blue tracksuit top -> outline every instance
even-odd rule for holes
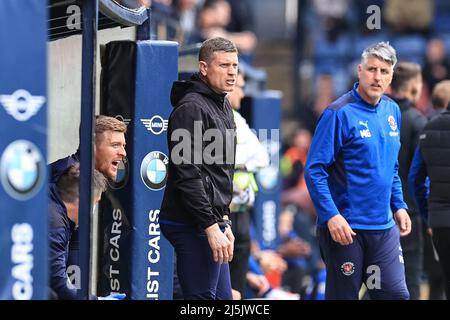
[[[394,225],[393,212],[401,208],[408,208],[403,199],[401,183],[398,173],[398,154],[400,147],[400,134],[401,113],[397,104],[390,98],[383,96],[377,105],[372,105],[364,101],[357,92],[358,83],[355,83],[353,89],[335,101],[325,109],[318,122],[309,152],[305,170],[305,178],[312,199],[316,208],[319,226],[326,226],[329,219],[339,213],[344,217],[353,229],[374,230],[388,229]]]

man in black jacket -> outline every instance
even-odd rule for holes
[[[232,185],[234,169],[235,129],[231,107],[225,96],[235,88],[238,65],[237,49],[231,41],[223,38],[211,38],[202,44],[199,54],[199,72],[193,75],[190,81],[174,82],[170,98],[174,109],[170,115],[168,129],[168,141],[170,156],[167,182],[159,220],[162,232],[175,248],[179,281],[185,299],[232,299],[228,262],[233,258],[234,237],[228,222],[229,206],[232,196]]]
[[[391,97],[396,101],[400,108],[402,117],[400,134],[401,148],[399,154],[399,175],[401,179],[404,198],[408,206],[412,224],[412,229],[410,234],[401,238],[401,243],[405,266],[405,271],[406,281],[411,300],[418,300],[420,297],[420,288],[423,260],[423,239],[420,215],[407,187],[408,173],[411,163],[419,138],[420,133],[427,122],[426,118],[414,107],[421,95],[422,83],[421,68],[419,64],[407,62],[399,62],[394,69],[393,79],[391,85]]]
[[[447,109],[428,122],[420,136],[420,141],[415,153],[408,178],[409,187],[417,203],[423,217],[432,231],[432,240],[438,254],[440,263],[445,275],[445,288],[447,297],[450,301],[450,191],[450,102]],[[427,177],[429,177],[429,190],[427,184]]]

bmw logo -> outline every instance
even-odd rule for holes
[[[115,180],[108,179],[108,185],[113,189],[120,189],[124,187],[127,183],[129,179],[130,173],[130,167],[128,159],[126,157],[119,163],[117,173]]]
[[[27,200],[33,197],[40,189],[43,183],[45,174],[45,162],[39,150],[32,142],[24,140],[17,140],[8,145],[1,156],[0,163],[0,180],[3,187],[10,196],[18,200]]]
[[[273,189],[277,186],[278,182],[278,169],[275,167],[270,166],[260,170],[257,175],[257,176],[258,181],[262,187],[267,191],[269,191]]]
[[[140,172],[142,180],[147,187],[152,190],[159,190],[165,187],[167,179],[168,162],[168,157],[163,153],[159,151],[152,151],[146,155],[141,164]]]

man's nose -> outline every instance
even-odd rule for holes
[[[381,70],[377,70],[374,75],[375,80],[381,80]]]
[[[124,146],[122,146],[119,150],[119,154],[121,157],[125,157],[127,154]]]

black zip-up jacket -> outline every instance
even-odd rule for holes
[[[401,179],[404,199],[408,206],[410,215],[415,215],[419,213],[419,211],[408,189],[408,175],[412,160],[414,156],[415,150],[419,141],[419,136],[427,122],[427,118],[417,110],[410,101],[405,98],[393,98],[399,106],[401,111],[401,128],[400,135],[401,147],[399,153],[399,175]]]
[[[430,180],[430,185],[428,201],[429,223],[430,227],[435,228],[446,227],[450,227],[450,106],[445,111],[428,122],[421,135],[421,139],[419,143],[426,167],[426,171]]]
[[[160,220],[168,220],[184,224],[196,225],[204,229],[215,223],[223,222],[223,215],[229,213],[228,207],[232,198],[232,185],[235,157],[235,126],[231,106],[224,94],[217,94],[202,80],[198,74],[194,74],[190,81],[178,81],[174,82],[171,93],[171,102],[174,107],[169,119],[168,132],[169,160],[168,177],[160,214]],[[222,140],[223,144],[213,152],[215,139]],[[215,137],[212,140],[208,133]]]

